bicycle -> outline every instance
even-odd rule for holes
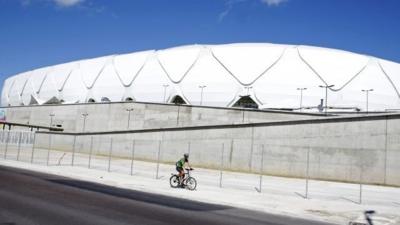
[[[176,188],[180,186],[180,185],[184,188],[186,188],[190,190],[195,190],[197,185],[197,183],[196,179],[192,177],[190,171],[194,169],[191,168],[189,169],[185,169],[184,177],[181,183],[179,181],[180,179],[178,174],[176,174],[172,173],[170,179],[170,185],[172,188]]]
[[[360,222],[349,222],[349,225],[373,225],[373,222],[371,216],[376,213],[375,212],[374,210],[366,210],[368,211],[364,211],[364,214],[365,220],[368,224]]]

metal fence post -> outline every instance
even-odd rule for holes
[[[21,146],[22,136],[22,132],[20,132],[19,139],[18,140],[18,144],[17,157],[17,161],[19,161],[20,153]]]
[[[93,147],[93,136],[91,136],[90,148],[89,157],[88,167],[90,170],[91,164],[92,155]]]
[[[359,186],[359,204],[362,204],[362,195],[363,187],[362,182],[363,176],[362,178],[363,174],[363,156],[362,158],[363,153],[363,149],[360,149],[361,153],[360,151],[360,169]]]
[[[219,187],[222,188],[222,179],[223,171],[222,173],[223,167],[223,163],[224,157],[223,159],[224,153],[224,143],[222,143],[221,156],[220,172],[220,174]]]
[[[309,179],[309,159],[310,149],[308,146],[307,153],[307,159],[306,174],[306,181],[305,194],[305,198],[308,199],[308,195]]]
[[[72,158],[71,162],[71,166],[74,166],[75,150],[76,150],[76,136],[74,136],[73,145]]]
[[[132,177],[133,173],[133,166],[134,162],[135,150],[135,140],[133,140],[132,143],[132,152],[131,163],[131,167],[130,174]]]
[[[8,145],[10,141],[10,130],[8,130],[8,132],[6,140],[6,144],[5,148],[4,159],[8,158],[7,157]]]
[[[264,145],[262,145],[261,159],[260,172],[259,184],[259,188],[258,192],[260,192],[261,194],[262,190],[262,185],[263,179],[262,181],[263,176],[263,172],[264,158]]]
[[[51,149],[51,143],[52,139],[50,133],[49,136],[49,140],[48,147],[47,160],[46,165],[49,166],[50,153]]]
[[[111,162],[112,151],[113,145],[113,138],[111,138],[110,143],[109,157],[108,162],[108,172],[110,172]]]
[[[158,154],[157,159],[157,166],[156,175],[156,179],[159,179],[159,167],[160,159],[161,145],[161,139],[159,142]]]
[[[34,132],[33,139],[32,149],[31,160],[30,160],[33,165],[34,153],[35,148],[36,136],[36,132]]]

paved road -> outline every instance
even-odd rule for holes
[[[164,225],[168,224],[207,225],[248,225],[271,224],[290,224],[303,225],[324,224],[317,222],[266,214],[257,212],[218,205],[202,203],[153,194],[117,188],[50,175],[0,166],[0,225],[105,225]]]

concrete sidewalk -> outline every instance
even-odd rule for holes
[[[366,185],[362,185],[362,204],[358,204],[360,196],[360,185],[352,184],[318,181],[309,181],[308,192],[308,199],[305,199],[305,180],[267,176],[262,176],[261,192],[255,190],[260,189],[260,175],[237,173],[223,171],[222,176],[219,170],[195,169],[192,174],[198,181],[197,190],[193,191],[182,189],[174,189],[169,187],[169,178],[171,173],[175,173],[175,165],[159,164],[153,162],[133,161],[128,159],[110,158],[103,156],[92,156],[90,160],[88,155],[76,154],[72,161],[72,153],[53,151],[49,154],[47,150],[37,149],[31,165],[31,155],[27,152],[22,152],[17,162],[16,155],[9,154],[6,161],[2,156],[0,160],[1,165],[20,168],[42,172],[124,188],[184,198],[206,202],[220,204],[261,211],[329,222],[340,224],[347,224],[351,221],[364,222],[362,211],[367,210],[374,210],[378,213],[373,217],[375,224],[400,224],[400,188]],[[90,169],[87,167],[90,161]],[[133,175],[130,175],[132,169]]]

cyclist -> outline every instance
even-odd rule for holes
[[[185,153],[183,158],[176,162],[176,169],[179,173],[179,182],[180,186],[183,186],[182,182],[184,178],[185,173],[184,172],[184,167],[186,168],[193,169],[190,167],[189,160],[189,154],[187,153]]]

